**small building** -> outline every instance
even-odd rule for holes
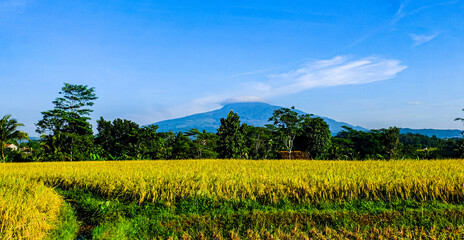
[[[311,159],[308,153],[299,151],[292,151],[289,158],[289,154],[288,151],[278,151],[279,159]]]
[[[6,144],[6,148],[8,148],[15,151],[18,150],[18,146],[17,146],[13,144]]]

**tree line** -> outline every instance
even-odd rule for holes
[[[415,134],[400,134],[400,129],[396,127],[367,131],[359,131],[346,127],[335,136],[331,135],[328,124],[321,118],[308,114],[298,114],[293,107],[277,109],[269,120],[269,124],[263,127],[258,127],[242,123],[238,114],[232,111],[222,119],[216,133],[211,133],[204,130],[192,129],[186,132],[158,132],[157,125],[141,126],[132,121],[125,119],[105,120],[102,116],[97,122],[97,133],[93,132],[90,120],[91,108],[97,98],[94,88],[83,85],[76,85],[65,83],[57,98],[53,102],[55,108],[42,112],[42,119],[36,124],[38,133],[42,135],[39,140],[20,141],[28,138],[26,133],[17,129],[23,125],[9,115],[0,118],[0,143],[3,162],[38,161],[124,160],[149,159],[210,159],[214,158],[235,159],[263,159],[294,158],[296,152],[305,153],[309,159],[333,159],[352,160],[375,159],[428,159],[464,157],[464,142],[462,138],[450,139],[442,139]],[[18,149],[11,148],[9,144],[14,144]]]

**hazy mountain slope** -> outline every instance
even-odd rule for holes
[[[405,133],[403,134],[409,133],[425,135],[430,137],[435,136],[439,138],[458,138],[462,137],[461,132],[462,134],[462,130],[454,129],[445,130],[433,129],[418,129],[402,128],[399,133]]]
[[[194,128],[201,130],[206,130],[214,133],[220,124],[220,119],[226,117],[228,113],[232,110],[238,114],[242,123],[246,123],[255,126],[264,126],[271,123],[267,120],[272,116],[273,110],[281,108],[281,107],[259,102],[250,102],[248,103],[238,103],[228,104],[219,109],[210,112],[200,113],[180,118],[167,120],[154,123],[159,126],[159,132],[165,132],[170,131],[177,132],[181,131],[184,132]],[[439,138],[447,138],[462,137],[461,132],[463,130],[451,129],[447,130],[429,129],[418,129],[402,128],[400,133],[410,133],[426,135],[430,137],[435,136]],[[342,126],[347,126],[357,130],[368,131],[368,129],[358,126],[353,126],[344,122],[339,122],[326,117],[322,117],[329,125],[332,136],[343,130]],[[299,110],[295,110],[300,114],[306,114]]]
[[[173,132],[186,131],[193,128],[196,128],[200,130],[206,130],[210,132],[215,132],[220,125],[220,119],[227,117],[227,114],[232,110],[238,114],[242,123],[246,123],[255,126],[263,126],[271,123],[267,120],[272,116],[273,110],[281,108],[281,107],[259,102],[253,102],[249,103],[239,103],[227,104],[220,109],[208,112],[196,114],[180,118],[167,120],[154,123],[159,126],[159,131],[163,132],[172,130]],[[329,118],[322,117],[329,125],[330,131],[335,134],[342,130],[342,126],[348,126],[353,128],[356,130],[361,130],[366,131],[367,129],[357,126],[353,126],[347,123],[339,122]],[[305,114],[302,111],[296,110],[299,114]]]

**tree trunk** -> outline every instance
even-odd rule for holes
[[[1,146],[1,150],[3,163],[5,163],[4,151],[4,147],[2,143]]]
[[[73,147],[74,139],[71,139],[71,157],[70,161],[73,161]]]

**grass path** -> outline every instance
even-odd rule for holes
[[[301,205],[289,203],[280,203],[273,205],[263,205],[256,202],[216,202],[211,199],[189,199],[168,207],[162,203],[147,203],[141,204],[102,197],[81,189],[72,190],[57,190],[60,194],[64,195],[76,211],[77,218],[81,223],[79,235],[80,239],[151,239],[154,235],[166,240],[170,237],[175,239],[189,236],[195,239],[208,238],[215,235],[217,239],[232,239],[236,238],[249,239],[257,239],[250,236],[266,235],[271,239],[275,239],[285,236],[306,236],[321,239],[325,237],[338,238],[353,236],[369,238],[370,234],[382,234],[388,237],[410,234],[415,237],[422,236],[435,237],[463,236],[464,229],[459,226],[464,226],[464,205],[447,204],[436,202],[427,203],[407,202],[388,203],[382,202],[367,202],[363,201],[339,204],[332,203],[313,205]]]

